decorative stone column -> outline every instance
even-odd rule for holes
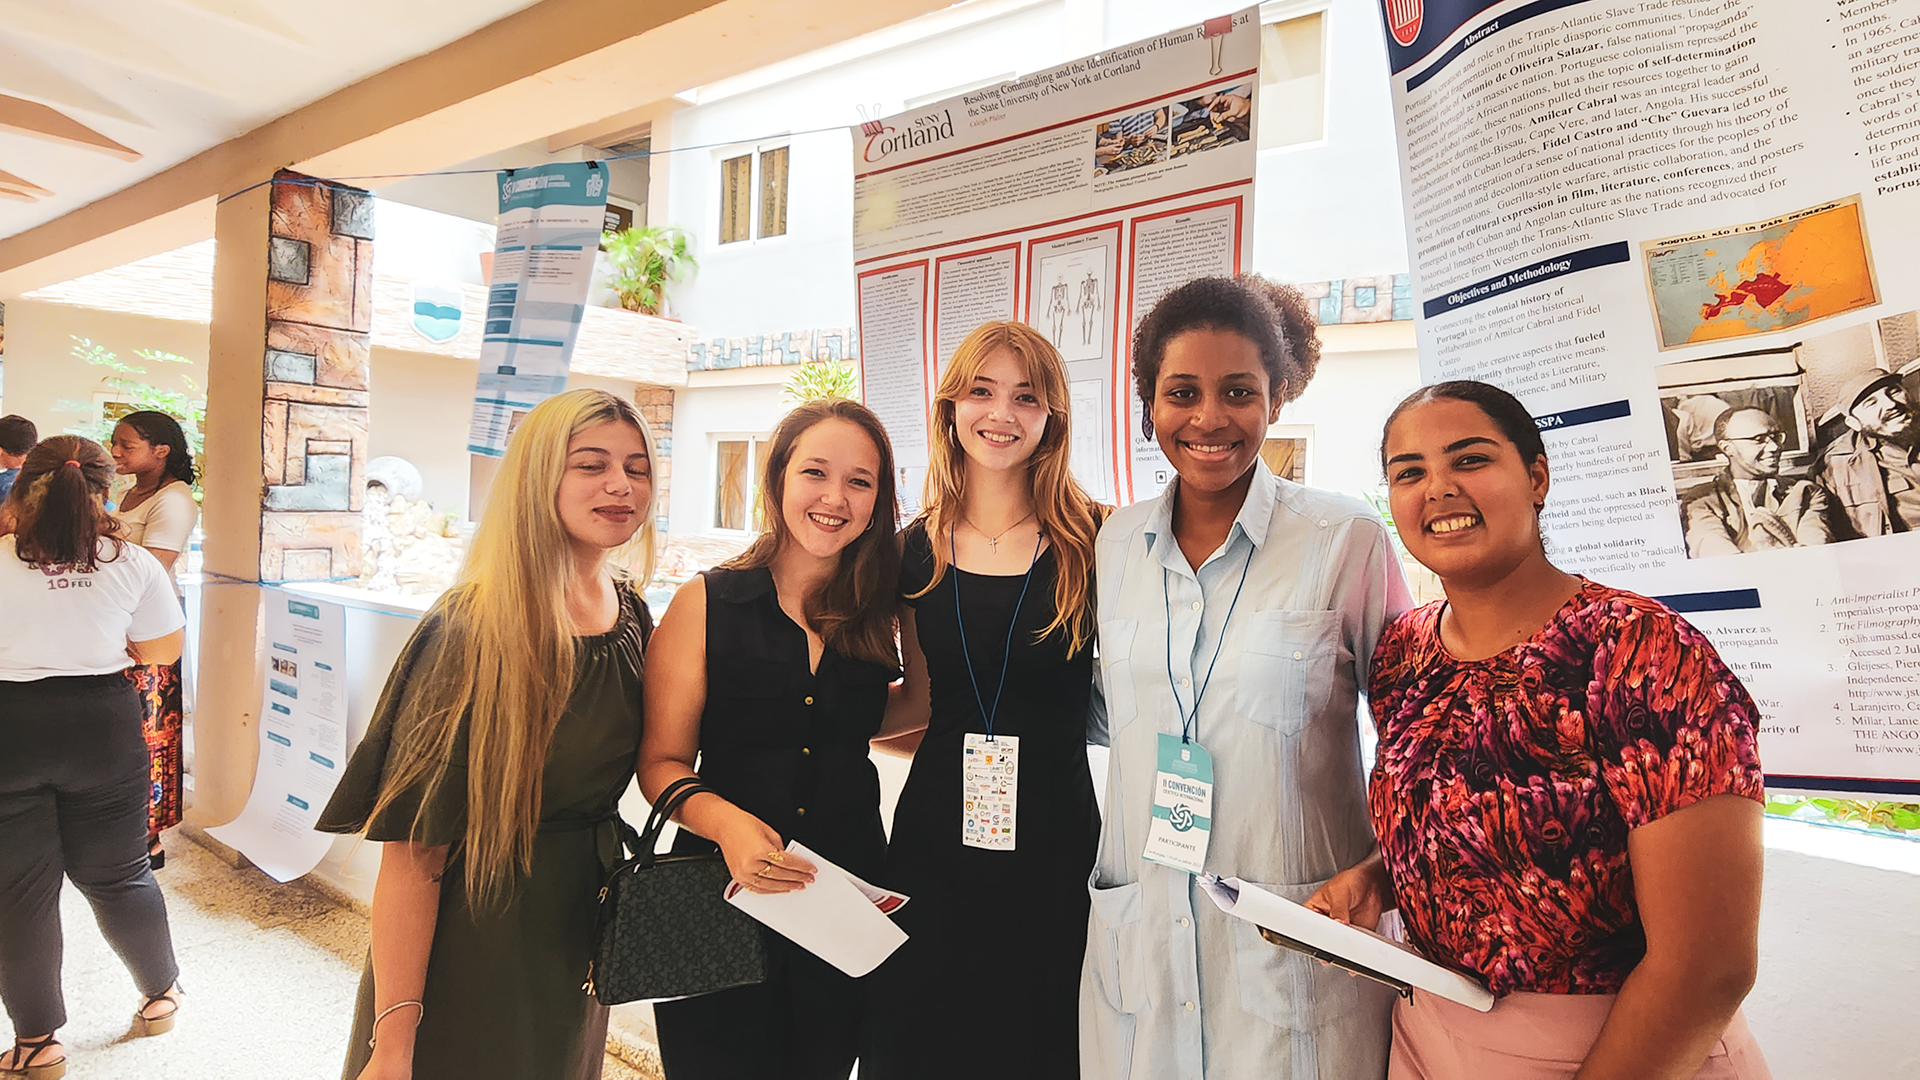
[[[664,544],[668,535],[668,505],[672,471],[674,392],[673,387],[640,385],[635,390],[635,403],[651,430],[659,460],[653,463],[653,478],[656,495],[656,518],[660,541]]]
[[[262,509],[259,577],[265,582],[357,577],[361,571],[360,514],[365,485],[369,407],[369,342],[372,319],[373,196],[363,190],[309,181],[283,171],[272,185],[266,292],[267,311],[262,442],[265,494]]]
[[[240,812],[252,787],[262,693],[260,646],[262,583],[353,577],[361,572],[360,519],[367,455],[372,265],[372,195],[282,171],[269,184],[222,199],[217,209],[213,317],[210,334],[203,518],[205,541],[198,700],[195,717],[194,823],[204,827],[229,821]]]

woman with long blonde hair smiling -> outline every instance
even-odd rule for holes
[[[607,1012],[580,989],[594,944],[595,892],[619,853],[613,823],[617,801],[634,773],[641,732],[641,659],[652,622],[639,592],[654,562],[654,441],[634,405],[603,391],[575,389],[534,408],[513,435],[459,580],[428,614],[396,663],[367,732],[320,822],[322,831],[359,832],[384,844],[372,911],[372,942],[343,1080],[488,1077],[492,1080],[594,1080],[602,1070]]]
[[[873,977],[871,1019],[862,1077],[1053,1077],[1078,1075],[1076,1013],[1091,869],[1100,825],[1086,753],[1092,690],[1094,540],[1103,511],[1071,477],[1067,380],[1061,357],[1039,332],[1019,322],[992,322],[978,328],[957,347],[937,390],[924,512],[905,530],[900,581],[904,681],[893,693],[879,747],[913,753],[913,767],[895,811],[886,882],[915,898],[897,917],[911,938]],[[955,1019],[991,1001],[993,1038]]]

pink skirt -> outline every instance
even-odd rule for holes
[[[1501,999],[1485,1014],[1429,993],[1416,991],[1412,999],[1395,1001],[1388,1080],[1569,1080],[1577,1073],[1606,1020],[1615,996],[1515,993]],[[1694,1080],[1771,1080],[1771,1074],[1742,1014],[1737,1012]]]

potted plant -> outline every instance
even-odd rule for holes
[[[691,236],[684,230],[673,226],[641,226],[604,234],[603,246],[609,265],[608,283],[614,290],[623,309],[651,315],[663,315],[666,306],[665,289],[667,283],[688,280],[697,269],[697,263],[690,251]]]
[[[853,367],[838,360],[807,361],[791,376],[782,394],[796,405],[820,398],[855,398],[858,392],[858,377]]]

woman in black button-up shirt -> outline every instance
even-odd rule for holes
[[[649,799],[695,770],[717,794],[697,794],[682,805],[676,819],[687,829],[676,848],[719,847],[736,882],[758,892],[805,889],[816,867],[783,848],[793,839],[862,877],[878,876],[885,851],[877,775],[866,753],[884,715],[888,685],[897,675],[893,593],[898,574],[892,454],[884,430],[870,411],[842,398],[804,404],[784,419],[774,434],[761,489],[765,532],[743,556],[686,584],[677,594],[651,643],[639,775]],[[856,1060],[861,1010],[857,982],[782,938],[770,936],[772,956],[767,982],[655,1006],[664,1069],[672,1080],[766,1075],[844,1080]]]

